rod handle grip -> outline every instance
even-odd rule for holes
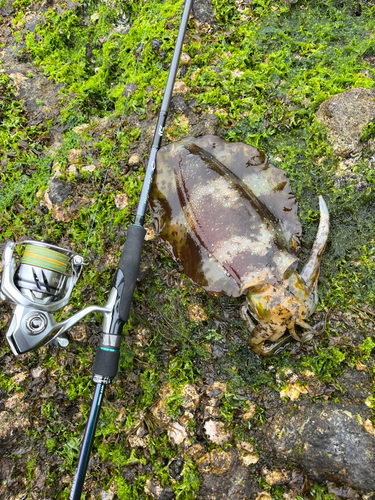
[[[130,225],[127,230],[127,238],[123,249],[118,268],[122,272],[124,279],[124,286],[122,287],[121,294],[119,311],[119,315],[122,321],[126,323],[128,319],[132,300],[136,283],[139,270],[142,247],[146,231],[141,225]]]
[[[93,375],[105,377],[112,379],[117,375],[120,353],[120,349],[111,349],[100,346],[97,350],[92,370]]]

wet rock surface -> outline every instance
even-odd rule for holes
[[[345,404],[354,404],[359,405],[365,401],[370,397],[372,393],[371,388],[371,376],[365,371],[359,371],[355,369],[350,369],[343,374],[343,375],[339,377],[337,382],[341,387],[345,388],[345,392],[343,397],[341,398],[341,402]]]
[[[358,152],[361,148],[359,141],[360,137],[365,126],[375,119],[375,93],[373,90],[358,87],[334,96],[323,102],[320,106],[316,116],[318,120],[324,123],[327,127],[328,138],[335,153],[339,155],[346,156],[354,152]]]
[[[373,466],[375,459],[375,437],[370,427],[365,426],[369,416],[369,409],[365,406],[352,405],[344,406],[333,403],[329,403],[321,405],[313,405],[307,404],[295,411],[290,406],[275,414],[272,424],[266,427],[264,437],[264,445],[271,452],[286,462],[293,462],[303,466],[310,479],[323,483],[327,480],[339,485],[349,487],[362,493],[372,493],[375,488],[375,471]]]
[[[60,181],[56,179],[52,179],[49,184],[49,198],[53,204],[62,204],[66,200],[73,194],[74,189],[73,185],[70,184],[63,181]]]
[[[202,484],[199,494],[201,499],[212,500],[225,500],[230,498],[232,500],[241,500],[251,496],[254,490],[249,479],[249,469],[241,463],[238,452],[227,452],[215,450],[203,456],[198,462],[198,468],[202,474]]]
[[[212,4],[212,0],[195,0],[192,7],[192,12],[195,19],[199,25],[207,25],[211,28],[215,28],[215,20],[213,8]]]

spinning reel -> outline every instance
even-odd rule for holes
[[[46,243],[26,240],[20,243],[14,243],[8,242],[4,250],[2,259],[3,269],[1,284],[0,299],[7,299],[13,304],[13,315],[6,336],[13,353],[17,355],[34,350],[46,344],[53,343],[62,347],[66,347],[70,341],[64,332],[90,313],[99,312],[104,315],[103,329],[105,333],[112,318],[113,304],[115,298],[113,290],[105,307],[89,306],[62,322],[56,322],[53,313],[64,307],[69,301],[74,287],[82,271],[85,262],[83,257],[71,251]],[[20,259],[15,251],[16,247],[23,247]]]

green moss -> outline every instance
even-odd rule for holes
[[[34,59],[35,63],[44,67],[46,73],[57,81],[65,83],[77,96],[69,110],[77,106],[85,114],[94,107],[96,112],[111,110],[114,105],[121,111],[126,98],[122,95],[125,84],[131,81],[138,86],[137,92],[129,98],[128,108],[142,115],[147,101],[153,96],[159,104],[160,100],[159,92],[165,85],[167,73],[151,48],[150,41],[156,38],[161,41],[161,49],[169,54],[168,61],[173,47],[177,26],[172,30],[165,27],[164,22],[175,17],[180,10],[180,2],[168,1],[153,8],[152,2],[141,4],[135,3],[127,4],[127,8],[124,12],[122,4],[113,4],[110,9],[104,4],[90,3],[87,12],[82,16],[79,11],[67,11],[57,16],[53,9],[47,12],[45,23],[37,28],[35,33],[30,33],[26,39],[27,47]],[[130,21],[130,31],[125,35],[113,30],[114,25],[120,29]],[[145,47],[137,64],[137,55],[141,44]],[[150,95],[145,92],[151,81],[154,89]],[[148,20],[157,18],[158,22]]]
[[[304,364],[313,370],[315,374],[325,382],[331,382],[335,381],[338,375],[342,373],[343,363],[346,357],[346,354],[337,348],[333,347],[328,347],[325,349],[317,349],[317,355],[309,358]]]
[[[189,458],[184,461],[184,467],[182,473],[183,477],[183,481],[179,484],[175,485],[173,489],[176,495],[176,500],[191,500],[195,499],[200,485],[199,475],[197,469],[197,464],[191,459]]]
[[[20,392],[22,389],[12,378],[7,375],[3,373],[1,374],[0,375],[0,388],[10,394],[14,392]]]
[[[154,400],[156,394],[156,390],[159,385],[160,378],[158,374],[151,370],[147,370],[141,374],[141,387],[143,391],[143,395],[141,403],[142,407],[148,408]]]
[[[362,142],[366,142],[375,137],[375,124],[374,122],[370,122],[363,130],[362,135],[361,133],[360,139]]]
[[[370,356],[372,351],[375,347],[375,343],[371,337],[368,337],[362,341],[359,347],[359,349],[364,359],[368,359]]]

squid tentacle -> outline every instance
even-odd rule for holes
[[[316,285],[320,269],[320,264],[327,240],[329,232],[330,220],[328,209],[323,197],[319,195],[320,215],[320,221],[318,231],[314,243],[311,254],[308,260],[302,270],[300,276],[303,280],[309,293],[313,292]]]

